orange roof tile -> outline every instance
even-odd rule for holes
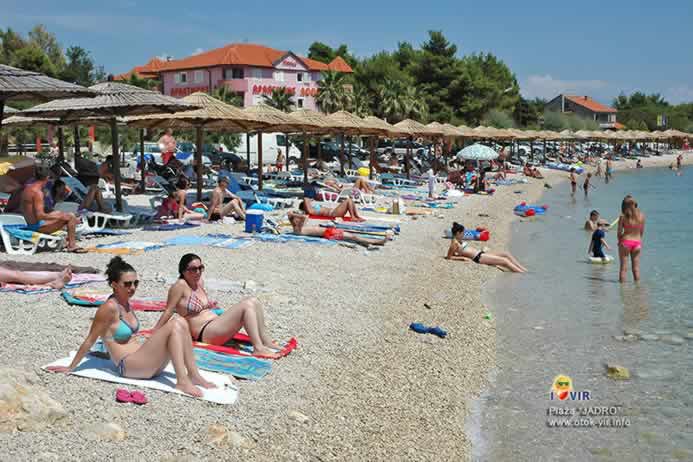
[[[168,71],[190,69],[223,65],[244,65],[262,67],[274,67],[274,63],[288,53],[257,44],[232,44],[178,60],[167,61],[158,71]],[[320,71],[329,69],[329,65],[310,59],[296,55],[306,66],[309,70]],[[339,65],[343,72],[353,72],[346,62]]]
[[[604,105],[587,96],[572,96],[566,95],[565,98],[569,100],[594,112],[601,113],[616,113],[619,112],[615,109]]]
[[[330,70],[347,73],[353,72],[352,68],[349,65],[342,57],[338,56],[330,62],[328,66]]]
[[[625,129],[625,125],[618,122],[615,122],[614,127],[616,130],[620,130]]]
[[[156,57],[154,57],[144,65],[135,67],[130,71],[126,73],[120,74],[114,77],[114,80],[128,80],[133,73],[140,78],[157,78],[159,70],[167,62]]]

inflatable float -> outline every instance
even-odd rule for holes
[[[463,240],[484,241],[488,241],[490,238],[490,231],[485,228],[481,227],[477,227],[476,229],[465,229],[463,236]],[[451,230],[445,230],[445,237],[451,240],[452,236]]]
[[[545,166],[550,169],[565,171],[570,172],[573,168],[576,174],[580,175],[584,172],[584,168],[577,164],[571,164],[573,165],[557,162],[548,162]]]
[[[529,205],[525,203],[527,202],[523,202],[514,208],[514,213],[519,216],[525,217],[529,217],[539,215],[544,215],[548,209],[548,205]]]
[[[609,264],[613,262],[614,261],[614,257],[610,255],[606,255],[602,260],[602,258],[589,256],[587,257],[587,261],[592,264]]]

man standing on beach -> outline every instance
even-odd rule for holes
[[[175,155],[176,148],[177,146],[175,138],[172,135],[172,129],[168,128],[163,136],[159,140],[159,144],[161,151],[161,156],[163,165],[166,165]]]

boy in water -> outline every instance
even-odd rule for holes
[[[571,192],[571,195],[575,196],[577,182],[575,174],[575,168],[571,168],[570,171]]]
[[[590,184],[591,176],[592,178],[592,173],[587,173],[587,174],[584,181],[583,186],[585,197],[589,196],[588,195],[589,188],[594,186]]]
[[[593,232],[597,230],[600,222],[601,222],[599,213],[597,210],[593,210],[590,212],[589,219],[585,223],[584,230]]]
[[[606,255],[604,254],[603,247],[610,251],[610,248],[605,240],[605,223],[599,221],[598,225],[597,230],[593,232],[588,252],[588,253],[595,258],[601,258],[602,260],[606,260]]]

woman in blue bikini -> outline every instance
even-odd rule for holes
[[[80,347],[70,365],[66,367],[60,366],[48,368],[52,371],[68,373],[78,365],[100,336],[114,363],[118,368],[121,376],[136,379],[149,379],[160,374],[169,361],[173,362],[177,380],[176,388],[183,392],[196,397],[202,396],[202,392],[197,386],[214,389],[215,385],[203,379],[196,365],[187,323],[182,317],[175,317],[155,331],[142,345],[133,338],[140,328],[139,321],[129,306],[129,300],[134,295],[139,283],[135,269],[119,257],[115,257],[108,264],[106,274],[114,293],[97,310],[88,335]]]

